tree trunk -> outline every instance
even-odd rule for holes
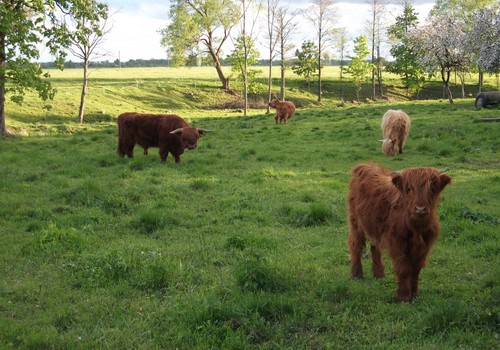
[[[451,74],[450,71],[445,68],[442,68],[441,71],[442,80],[444,84],[444,88],[448,97],[449,101],[451,104],[454,103],[451,89],[449,85],[450,75]]]
[[[322,96],[322,77],[321,58],[322,48],[321,35],[321,31],[320,33],[318,49],[318,93],[317,98],[318,102],[321,102]]]
[[[5,135],[7,134],[5,122],[5,78],[6,57],[5,44],[5,33],[0,32],[0,135]]]
[[[217,54],[211,46],[207,48],[209,48],[209,53],[211,56],[213,60],[215,68],[217,72],[219,78],[222,84],[222,88],[226,91],[230,90],[229,89],[229,78],[226,78],[222,70],[222,66],[219,58]]]
[[[478,92],[481,92],[482,91],[483,83],[483,78],[484,74],[482,70],[479,70],[478,79]]]
[[[83,84],[81,94],[80,105],[79,109],[78,120],[77,118],[78,123],[83,124],[84,120],[85,99],[87,91],[88,79],[88,70],[89,64],[88,59],[85,59],[83,63],[83,69],[84,73],[83,76]]]
[[[268,102],[271,102],[272,98],[272,49],[270,49],[269,61],[268,74]],[[266,113],[269,114],[270,112],[270,107],[268,103]]]
[[[280,94],[280,98],[283,102],[285,99],[285,51],[283,33],[281,33],[280,42],[280,49],[281,55],[280,53],[281,61],[281,75]]]

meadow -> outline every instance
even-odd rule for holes
[[[275,125],[273,116],[261,108],[252,109],[246,118],[236,106],[236,98],[219,91],[215,74],[205,69],[160,69],[94,70],[87,100],[85,124],[76,124],[81,70],[51,71],[58,95],[49,105],[28,94],[22,107],[7,104],[7,126],[13,134],[0,140],[0,349],[382,349],[497,349],[499,344],[500,298],[500,242],[498,236],[500,217],[500,123],[483,123],[478,119],[499,117],[499,107],[475,110],[473,98],[458,99],[451,106],[446,99],[407,101],[392,97],[383,102],[337,107],[339,83],[333,70],[322,105],[315,102],[314,93],[304,88],[297,77],[290,76],[287,98],[298,101],[299,109],[288,125]],[[441,234],[421,275],[420,294],[412,303],[397,303],[394,297],[396,285],[390,260],[385,255],[387,277],[378,280],[370,276],[369,248],[364,260],[365,280],[351,280],[347,245],[346,198],[350,169],[356,164],[372,161],[396,170],[418,166],[447,167],[453,183],[442,192],[439,210]],[[171,157],[162,165],[154,147],[146,157],[138,147],[132,160],[116,155],[117,135],[116,116],[124,111],[165,112],[170,110],[187,119],[193,125],[213,130],[200,139],[196,150],[186,151],[177,165]],[[379,141],[381,116],[389,108],[405,110],[413,121],[404,154],[389,158],[383,155]],[[436,81],[434,94],[442,90]],[[473,94],[473,82],[466,87]],[[347,85],[343,91],[351,96]]]

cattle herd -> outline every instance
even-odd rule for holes
[[[386,250],[391,258],[398,285],[396,295],[397,301],[408,302],[418,295],[419,274],[433,245],[439,234],[439,223],[437,213],[440,192],[451,182],[451,177],[443,173],[448,169],[438,169],[429,167],[407,168],[396,172],[372,163],[356,165],[352,170],[347,200],[349,233],[348,240],[351,276],[355,278],[363,278],[361,259],[366,243],[370,242],[373,277],[380,278],[385,275],[382,259],[382,251]],[[150,147],[158,147],[161,161],[165,163],[170,152],[177,163],[186,148],[190,150],[196,148],[198,139],[208,130],[191,126],[179,116],[171,114],[154,114],[124,113],[118,116],[118,155],[133,158],[133,150],[136,144],[143,148],[145,155]],[[383,116],[381,126],[383,135],[382,150],[386,156],[401,154],[410,129],[410,119],[407,114],[400,110],[388,110]],[[296,113],[293,102],[274,99],[268,105],[276,109],[275,119],[276,123],[286,123]]]

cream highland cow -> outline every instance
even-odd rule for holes
[[[382,119],[381,127],[384,139],[380,140],[382,143],[382,150],[386,156],[394,156],[399,150],[399,154],[402,154],[406,139],[408,137],[411,123],[408,115],[401,110],[388,110],[384,115]]]

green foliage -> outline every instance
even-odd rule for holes
[[[412,49],[408,42],[407,33],[418,25],[418,20],[417,14],[411,5],[406,5],[401,16],[396,17],[396,22],[388,30],[388,34],[394,43],[390,50],[391,54],[396,60],[387,65],[387,70],[400,76],[403,86],[409,91],[418,91],[422,88],[425,81],[425,73],[424,68],[419,65],[416,53]]]
[[[365,34],[356,38],[354,42],[354,56],[348,56],[351,60],[345,72],[352,75],[356,88],[356,93],[358,104],[359,102],[359,94],[361,90],[362,83],[366,80],[368,74],[372,69],[373,65],[365,60],[370,53],[368,45],[368,38]]]
[[[0,6],[0,93],[4,94],[0,99],[0,134],[6,134],[4,107],[4,101],[5,95],[11,95],[10,99],[20,105],[23,101],[26,91],[35,90],[42,100],[53,99],[55,92],[48,80],[49,74],[43,73],[39,65],[33,63],[40,55],[37,45],[43,43],[55,57],[56,66],[61,68],[66,54],[64,50],[69,44],[75,33],[70,33],[65,19],[60,19],[60,13],[70,16],[88,19],[89,27],[83,30],[87,33],[96,29],[92,24],[98,22],[106,5],[92,1],[92,6],[89,6],[89,2],[83,3],[79,1],[23,1],[11,2],[3,2]]]
[[[302,43],[301,50],[296,50],[295,56],[297,56],[296,65],[292,66],[292,71],[298,75],[304,77],[309,87],[313,78],[315,74],[319,69],[318,62],[318,57],[319,53],[316,44],[312,41],[309,40]]]

